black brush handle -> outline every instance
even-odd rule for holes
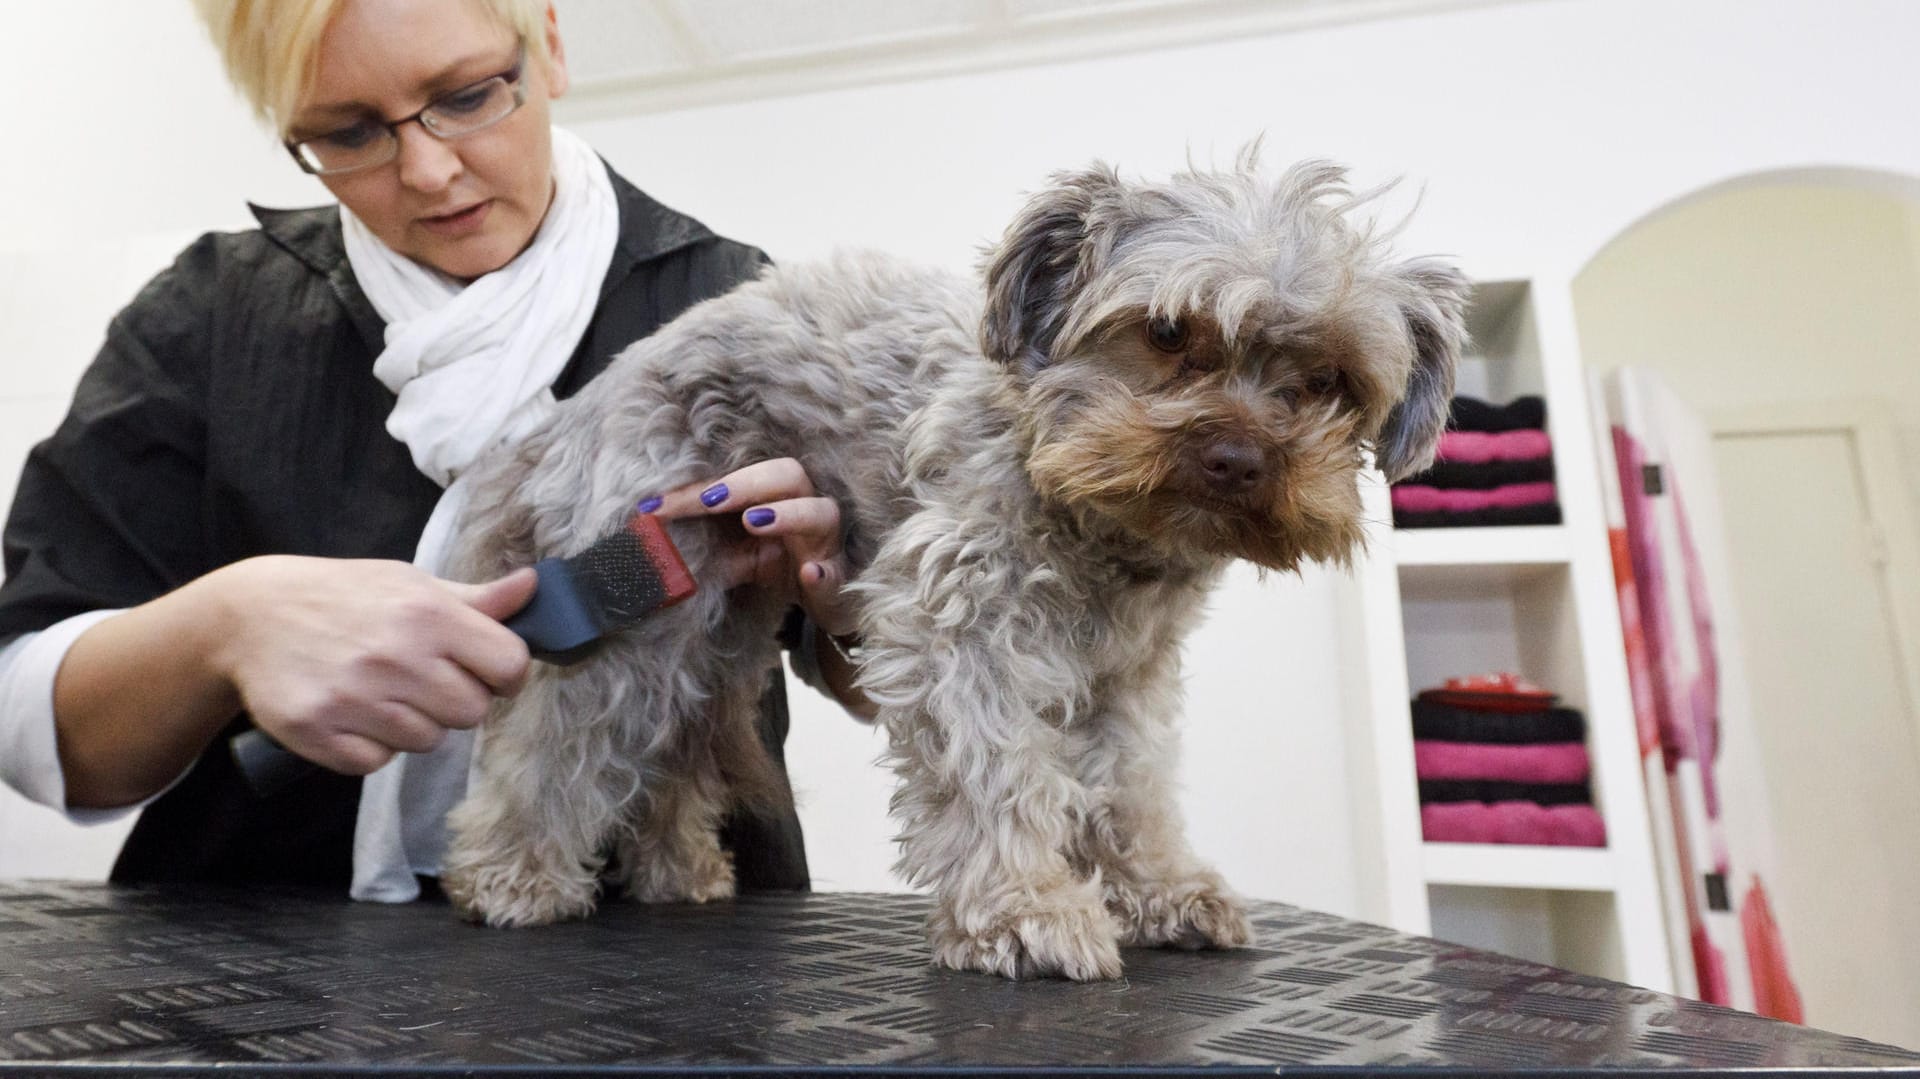
[[[298,779],[325,770],[320,766],[285,749],[262,730],[254,727],[229,739],[230,754],[239,772],[255,795],[262,798],[270,797]]]

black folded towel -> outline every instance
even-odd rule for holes
[[[1473,397],[1461,395],[1452,399],[1448,426],[1454,430],[1486,432],[1490,433],[1528,429],[1545,429],[1545,402],[1543,397],[1535,395],[1518,397],[1504,405],[1494,404]]]
[[[1551,708],[1525,712],[1504,712],[1486,711],[1415,699],[1410,704],[1415,739],[1504,744],[1528,744],[1583,741],[1585,736],[1584,716],[1572,708]]]
[[[1524,460],[1500,460],[1478,463],[1438,461],[1428,469],[1399,482],[1409,485],[1423,485],[1446,489],[1488,490],[1505,485],[1554,481],[1555,477],[1553,460],[1550,456]]]
[[[1473,511],[1451,512],[1412,512],[1396,510],[1393,515],[1394,528],[1404,529],[1536,525],[1556,525],[1563,522],[1561,507],[1556,502],[1515,507],[1497,507]]]
[[[1590,784],[1539,784],[1484,780],[1419,780],[1419,799],[1422,804],[1439,803],[1525,801],[1543,806],[1592,804]]]

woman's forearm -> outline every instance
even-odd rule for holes
[[[73,642],[61,664],[54,685],[55,729],[69,808],[106,808],[136,803],[160,791],[195,760],[204,747],[241,708],[235,687],[212,662],[226,621],[223,591],[227,582],[215,574],[94,625]]]
[[[530,569],[481,584],[449,584],[405,562],[269,555],[232,563],[163,597],[92,626],[72,645],[55,679],[55,724],[69,807],[111,807],[139,801],[161,790],[196,758],[225,724],[242,709],[288,750],[338,772],[364,775],[381,767],[398,752],[430,752],[450,729],[471,729],[483,719],[493,698],[517,693],[529,665],[527,647],[499,621],[525,605],[538,580]]]

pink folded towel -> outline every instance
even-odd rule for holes
[[[1391,488],[1392,505],[1395,510],[1410,513],[1466,513],[1499,508],[1509,509],[1549,504],[1556,500],[1555,484],[1549,481],[1506,485],[1486,490],[1448,489],[1416,484],[1402,484]]]
[[[1548,807],[1527,802],[1507,801],[1495,803],[1432,803],[1421,806],[1424,839],[1431,842],[1496,843],[1592,847],[1606,846],[1605,826],[1596,809],[1590,805],[1560,805]]]
[[[1542,784],[1576,784],[1588,779],[1591,761],[1586,746],[1577,742],[1522,744],[1496,744],[1415,739],[1416,775],[1423,780],[1487,780]]]
[[[1512,461],[1537,459],[1551,455],[1551,442],[1546,432],[1541,430],[1517,430],[1494,433],[1448,430],[1441,435],[1436,456],[1438,460],[1466,463],[1483,463],[1491,461]]]

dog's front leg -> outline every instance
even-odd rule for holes
[[[1177,651],[1170,644],[1155,659],[1100,686],[1102,705],[1091,722],[1076,730],[1073,748],[1079,774],[1093,803],[1082,839],[1085,858],[1101,870],[1107,906],[1120,923],[1125,945],[1195,948],[1240,948],[1251,940],[1251,928],[1242,903],[1216,871],[1193,853],[1187,839],[1175,781],[1178,752],[1176,718],[1180,713]]]
[[[892,806],[900,823],[901,871],[913,882],[933,887],[937,904],[929,925],[934,962],[944,967],[987,971],[1012,978],[1052,976],[1086,980],[1119,976],[1118,927],[1106,909],[1099,881],[1078,873],[1065,855],[1083,800],[1078,782],[1061,765],[1058,733],[1037,715],[1025,714],[987,681],[947,683],[942,693],[970,699],[953,710],[886,714],[900,786]]]
[[[986,971],[1012,978],[1059,976],[1081,981],[1119,976],[1119,928],[1105,906],[1101,885],[1067,857],[1086,805],[1085,793],[1063,754],[1063,727],[1072,723],[1071,702],[1083,695],[1084,677],[1031,617],[1013,618],[1006,611],[985,609],[1000,592],[976,589],[947,592],[946,604],[930,611],[908,589],[871,603],[862,683],[877,703],[890,740],[890,759],[901,781],[891,808],[901,827],[899,868],[913,883],[933,887],[936,903],[929,927],[934,962],[945,967]],[[1043,606],[1029,598],[1024,614]]]

